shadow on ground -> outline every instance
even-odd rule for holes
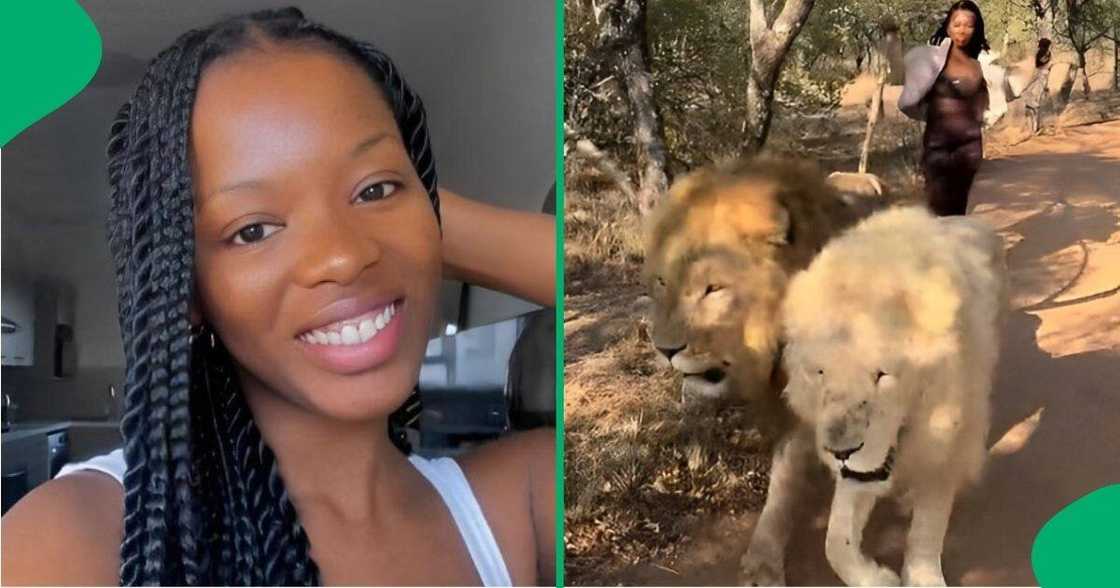
[[[995,385],[990,446],[996,446],[982,481],[959,498],[946,540],[943,561],[947,582],[956,585],[1036,585],[1029,558],[1034,537],[1046,521],[1077,498],[1106,485],[1120,483],[1120,341],[1120,121],[1068,130],[1058,136],[1038,138],[1008,151],[1004,157],[985,163],[973,189],[971,213],[993,224],[1007,240],[1009,269],[1012,275],[1012,307],[1002,336],[1002,354]],[[708,517],[695,523],[688,533],[691,545],[672,561],[644,561],[618,570],[602,581],[636,585],[736,585],[737,563],[751,536],[757,513]],[[813,495],[805,498],[785,564],[790,585],[840,585],[823,554],[831,483],[822,474]],[[899,512],[894,501],[880,501],[865,534],[865,551],[897,570],[901,568],[908,514]]]

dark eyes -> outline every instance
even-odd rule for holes
[[[705,288],[704,296],[723,290],[724,286],[720,285],[710,284]]]
[[[359,192],[354,201],[363,202],[371,202],[383,199],[393,194],[400,186],[397,182],[382,181],[370,185]]]
[[[874,378],[875,383],[878,384],[883,377],[887,375],[883,370],[878,370]],[[819,376],[824,376],[824,369],[817,369],[815,373]]]
[[[264,240],[280,229],[282,225],[274,223],[262,223],[249,224],[237,231],[230,241],[235,245],[247,245]],[[382,181],[370,185],[360,191],[354,199],[354,203],[366,203],[380,200],[389,197],[399,189],[400,184],[396,182]]]
[[[266,238],[281,228],[280,225],[272,223],[255,223],[246,226],[238,231],[234,236],[232,242],[236,245],[242,245],[254,243]]]

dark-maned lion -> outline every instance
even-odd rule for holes
[[[682,398],[722,398],[747,405],[760,429],[777,439],[767,501],[742,564],[743,579],[749,584],[784,584],[784,555],[793,491],[802,467],[813,457],[802,449],[806,443],[790,443],[791,414],[779,398],[785,380],[780,368],[780,308],[791,276],[806,267],[828,241],[877,207],[877,201],[843,196],[814,164],[792,159],[762,156],[702,169],[678,180],[646,224],[644,277],[650,296],[647,321],[659,362],[683,373]]]

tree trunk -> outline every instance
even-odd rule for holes
[[[1078,63],[1079,75],[1085,99],[1088,98],[1090,94],[1090,86],[1087,71],[1087,61],[1086,56],[1087,50],[1085,51],[1078,51],[1077,55],[1078,57]]]
[[[901,42],[897,25],[893,19],[886,19],[879,24],[882,36],[876,50],[876,65],[877,85],[872,98],[858,170],[862,175],[867,173],[872,140],[874,131],[883,111],[883,92],[889,77],[893,76],[901,76],[902,72],[894,70],[901,67],[895,63],[901,63]]]
[[[1114,60],[1113,64],[1114,74],[1114,90],[1120,90],[1120,22],[1114,26],[1113,33]]]
[[[1054,39],[1056,11],[1057,5],[1056,0],[1033,0],[1032,7],[1038,20],[1038,32],[1039,38],[1045,38],[1053,40]]]
[[[865,134],[865,138],[862,146],[858,172],[862,174],[867,173],[868,164],[871,144],[874,130],[880,117],[883,106],[882,100],[887,74],[886,72],[887,68],[883,67],[880,71],[876,90],[873,95]]]
[[[1055,24],[1055,14],[1053,8],[1048,8],[1045,12],[1040,22],[1039,31],[1040,38],[1047,38],[1053,40]]]
[[[749,0],[748,31],[752,57],[747,92],[747,131],[743,147],[746,152],[756,152],[764,146],[767,140],[772,116],[772,105],[777,82],[788,51],[809,15],[815,0],[785,0],[780,13],[771,23],[767,17],[762,0]]]
[[[661,196],[667,192],[670,179],[667,167],[667,151],[662,120],[654,97],[646,28],[646,0],[610,0],[600,5],[604,19],[599,38],[606,55],[612,56],[620,73],[634,119],[639,181],[637,199],[639,213],[644,216],[655,207]]]

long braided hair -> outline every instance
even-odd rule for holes
[[[189,163],[189,124],[200,74],[212,60],[263,43],[302,43],[327,48],[363,67],[388,101],[412,162],[439,218],[436,174],[422,102],[407,85],[388,56],[369,44],[351,39],[305,19],[297,8],[256,12],[224,20],[204,29],[187,31],[151,62],[132,98],[120,108],[111,130],[107,153],[111,203],[108,219],[108,237],[116,272],[121,329],[127,366],[122,426],[126,462],[124,531],[121,549],[120,584],[318,585],[319,571],[310,556],[310,543],[288,496],[274,456],[258,430],[234,375],[233,360],[212,331],[192,331],[189,314],[194,269],[193,196]]]

